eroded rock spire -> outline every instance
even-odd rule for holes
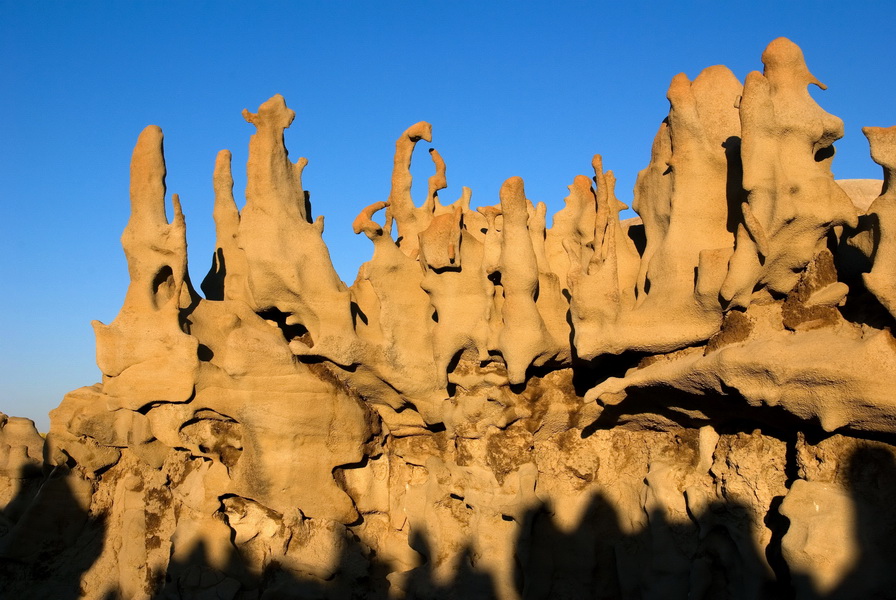
[[[491,205],[471,208],[472,190],[447,203],[447,159],[434,149],[426,199],[411,198],[410,162],[418,141],[434,141],[429,123],[415,123],[397,139],[389,198],[360,201],[353,229],[371,240],[372,254],[350,287],[339,281],[301,182],[305,159],[290,162],[283,138],[295,115],[277,95],[244,116],[251,124],[245,208],[237,209],[228,150],[220,152],[214,165],[212,210],[217,234],[212,268],[197,295],[188,278],[184,221],[177,195],[168,221],[161,130],[149,126],[136,141],[131,172],[131,216],[122,237],[131,281],[120,313],[110,325],[94,323],[103,382],[66,394],[44,443],[29,422],[0,416],[0,596],[63,597],[66,577],[89,597],[532,598],[664,598],[877,597],[893,591],[893,515],[887,502],[896,492],[896,369],[894,260],[896,128],[866,127],[873,159],[884,168],[885,180],[840,185],[832,178],[833,145],[845,128],[806,92],[816,81],[796,44],[780,37],[762,53],[765,69],[740,80],[724,66],[671,78],[669,104],[633,193],[636,219],[624,219],[609,157],[592,156],[589,175],[576,175],[550,228],[544,199],[529,199],[522,177],[508,177]]]

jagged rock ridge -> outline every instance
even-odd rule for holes
[[[131,165],[131,218],[122,237],[131,279],[120,315],[109,325],[94,322],[102,383],[70,392],[52,415],[45,442],[25,420],[0,418],[3,498],[0,545],[5,592],[21,597],[154,598],[494,597],[501,598],[755,598],[864,597],[893,588],[894,522],[882,498],[895,490],[896,368],[893,210],[896,128],[864,128],[885,180],[835,182],[831,166],[844,123],[821,108],[806,91],[816,81],[796,44],[779,37],[761,55],[765,68],[740,80],[724,66],[707,67],[693,82],[678,74],[669,87],[670,112],[657,131],[648,166],[638,176],[633,205],[641,218],[621,222],[614,176],[595,155],[592,177],[578,176],[549,228],[545,205],[528,200],[521,177],[506,180],[495,205],[472,208],[469,188],[454,203],[442,204],[447,164],[430,149],[435,171],[421,206],[411,197],[410,163],[418,141],[433,142],[432,126],[417,122],[398,137],[389,199],[361,208],[352,228],[372,240],[373,253],[349,288],[338,278],[322,238],[323,217],[313,220],[301,177],[307,161],[290,162],[282,134],[296,115],[278,95],[243,117],[257,129],[250,141],[245,207],[234,201],[229,151],[218,154],[213,177],[217,247],[200,296],[188,276],[184,216],[174,194],[174,220],[166,219],[162,131],[150,126],[139,137]]]

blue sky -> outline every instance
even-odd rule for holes
[[[280,92],[298,115],[286,138],[292,158],[308,157],[304,180],[316,214],[326,215],[325,237],[341,277],[349,284],[372,250],[367,238],[351,234],[351,221],[362,207],[387,197],[394,141],[405,128],[422,119],[434,124],[434,144],[447,162],[449,188],[440,194],[451,201],[464,185],[473,188],[473,205],[496,204],[499,186],[508,176],[523,176],[530,200],[547,202],[550,214],[559,209],[575,174],[590,174],[591,155],[599,152],[618,178],[617,196],[628,204],[637,172],[647,164],[653,134],[668,111],[665,89],[678,71],[693,78],[706,66],[725,63],[740,78],[761,67],[760,54],[768,42],[782,34],[802,46],[811,71],[830,88],[811,92],[825,109],[845,120],[847,136],[838,143],[834,169],[838,178],[880,178],[880,169],[870,159],[862,125],[896,125],[896,46],[881,23],[892,19],[888,3],[792,2],[404,2],[12,2],[0,0],[0,190],[4,207],[0,254],[0,412],[34,419],[42,431],[48,428],[47,414],[67,391],[99,381],[90,320],[112,321],[120,307],[129,280],[119,238],[128,216],[128,165],[135,138],[147,124],[160,125],[165,133],[169,193],[180,193],[187,221],[191,275],[197,287],[209,266],[214,244],[211,179],[216,152],[232,150],[237,197],[242,193],[248,141],[253,129],[239,114]],[[421,194],[432,166],[421,147],[414,168]]]

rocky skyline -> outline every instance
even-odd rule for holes
[[[493,204],[505,178],[522,176],[530,199],[547,203],[549,215],[559,210],[575,175],[591,176],[591,157],[598,152],[617,178],[617,197],[630,205],[636,174],[650,162],[650,141],[669,106],[665,94],[672,77],[683,70],[691,79],[711,64],[727,64],[739,79],[761,66],[756,50],[782,34],[796,41],[814,61],[816,75],[832,87],[812,92],[827,110],[845,120],[845,133],[832,168],[838,178],[879,177],[879,168],[870,158],[861,126],[887,124],[896,90],[878,68],[893,54],[889,42],[867,30],[888,8],[881,3],[825,8],[768,3],[742,7],[682,5],[671,11],[644,5],[597,6],[583,1],[540,8],[497,3],[443,7],[430,3],[366,7],[326,4],[267,3],[248,13],[235,4],[101,3],[58,4],[45,11],[36,3],[0,2],[0,61],[5,77],[0,102],[6,115],[0,181],[9,207],[0,271],[3,280],[16,282],[0,300],[4,341],[0,346],[0,411],[34,418],[43,432],[50,426],[46,415],[69,389],[86,380],[99,380],[90,320],[113,320],[125,291],[126,263],[116,248],[128,217],[128,160],[137,132],[153,122],[165,128],[169,191],[179,193],[186,217],[194,281],[202,280],[215,243],[211,216],[214,156],[222,147],[233,151],[235,185],[240,202],[250,127],[237,114],[281,92],[299,115],[286,137],[291,150],[311,159],[304,178],[317,213],[328,216],[324,235],[341,279],[351,284],[361,263],[370,258],[370,245],[349,227],[359,208],[387,198],[395,133],[422,119],[432,123],[438,147],[449,166],[447,197],[460,198],[462,185],[473,189],[473,205]],[[417,160],[412,167],[425,195],[429,160]]]
[[[0,414],[0,592],[18,598],[585,598],[884,598],[893,587],[896,523],[889,505],[896,488],[895,388],[896,126],[862,128],[883,179],[834,179],[835,144],[844,134],[844,122],[813,99],[809,86],[827,87],[795,42],[779,36],[761,52],[762,69],[739,77],[723,65],[673,77],[668,89],[669,112],[656,131],[648,165],[638,173],[632,204],[639,217],[624,219],[614,176],[599,153],[589,158],[593,176],[574,176],[560,211],[529,198],[523,177],[508,177],[493,204],[472,204],[469,187],[456,199],[444,196],[450,172],[430,123],[420,120],[396,136],[388,197],[359,208],[351,229],[373,249],[351,286],[340,280],[304,180],[308,159],[289,155],[284,134],[297,116],[280,94],[241,114],[251,128],[244,206],[236,202],[231,151],[218,152],[213,169],[215,246],[210,268],[200,282],[188,270],[187,226],[177,193],[167,216],[164,135],[157,125],[144,128],[131,154],[129,219],[121,239],[130,279],[117,317],[93,323],[101,382],[70,391],[53,412],[45,440],[28,419]],[[414,193],[413,157],[431,166],[424,194]]]

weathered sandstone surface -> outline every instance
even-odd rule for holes
[[[306,159],[290,162],[282,134],[296,116],[277,95],[244,117],[252,126],[244,208],[234,200],[229,151],[218,154],[213,176],[217,246],[200,294],[188,276],[184,218],[176,194],[168,221],[162,131],[153,125],[140,133],[131,164],[131,217],[122,236],[131,281],[120,314],[110,324],[94,323],[102,382],[72,391],[51,414],[51,430],[43,440],[28,420],[0,415],[0,596],[12,598],[222,598],[566,598],[635,599],[896,598],[896,349],[896,187],[896,127],[863,129],[885,179],[834,181],[831,166],[844,123],[818,106],[806,89],[817,82],[796,45],[780,37],[762,53],[763,70],[740,80],[724,66],[709,67],[693,80],[677,75],[668,89],[669,108],[634,190],[638,219],[621,220],[614,176],[595,155],[592,176],[575,177],[565,204],[548,225],[545,204],[528,199],[521,177],[507,178],[494,205],[472,208],[470,190],[448,204],[438,195],[447,185],[445,160],[431,149],[434,172],[422,203],[412,199],[410,165],[417,143],[434,139],[429,123],[415,123],[397,138],[390,197],[358,209],[353,231],[371,239],[372,255],[350,287],[339,280],[301,181]]]

